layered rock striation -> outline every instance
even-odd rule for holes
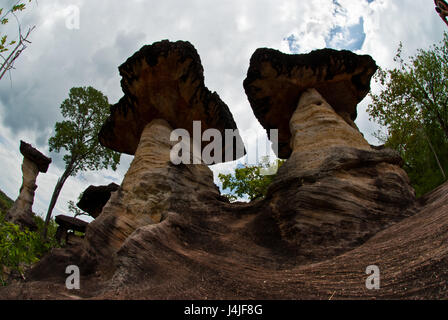
[[[309,89],[302,94],[297,107],[290,120],[292,154],[288,160],[280,169],[269,190],[270,207],[280,229],[283,238],[295,244],[305,255],[321,259],[347,250],[361,244],[378,231],[414,213],[415,193],[405,172],[401,167],[402,161],[398,153],[388,149],[377,150],[371,147],[358,130],[348,124],[328,103],[316,89]]]

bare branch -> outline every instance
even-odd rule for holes
[[[28,39],[30,33],[35,29],[35,25],[34,27],[29,28],[25,36],[24,37],[21,33],[19,36],[19,41],[12,52],[9,55],[2,64],[0,68],[0,80],[1,80],[6,72],[12,69],[13,69],[13,65],[15,61],[20,55],[27,47],[27,44],[31,43]]]

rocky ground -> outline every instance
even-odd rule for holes
[[[258,227],[256,221],[264,218],[248,212],[250,207],[263,206],[261,202],[254,204],[226,204],[225,208],[237,208],[237,213],[231,215],[225,210],[207,217],[193,219],[188,222],[178,216],[170,218],[158,225],[148,228],[152,231],[144,236],[142,231],[136,238],[146,237],[147,248],[133,247],[147,256],[146,267],[138,271],[121,265],[119,277],[98,273],[81,277],[81,290],[66,290],[65,285],[65,274],[63,269],[53,274],[47,270],[35,270],[34,277],[43,279],[15,283],[0,289],[0,296],[4,299],[211,299],[330,299],[425,299],[447,299],[448,272],[446,266],[448,262],[448,199],[448,184],[445,184],[424,197],[418,202],[416,214],[378,233],[361,245],[342,254],[316,262],[296,254],[275,236],[275,231],[261,225],[269,225],[270,221],[264,221]],[[377,265],[380,269],[381,281],[379,290],[366,290],[366,267],[370,265]],[[62,265],[69,262],[77,248],[67,250],[55,249],[54,255],[59,258],[52,263]],[[131,252],[127,256],[132,259]]]

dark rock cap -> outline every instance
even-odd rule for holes
[[[20,143],[20,151],[22,155],[37,165],[40,172],[44,173],[47,172],[49,166],[52,161],[51,158],[49,158],[44,155],[39,151],[31,146],[31,144],[29,144],[21,140]]]
[[[71,229],[72,230],[81,232],[85,232],[87,227],[89,223],[79,219],[72,217],[64,215],[59,215],[55,217],[55,220],[58,225],[67,229]]]
[[[244,81],[244,88],[255,115],[262,125],[269,133],[269,129],[278,129],[279,148],[278,153],[279,158],[288,158],[291,152],[289,144],[290,138],[289,121],[298,104],[302,92],[310,88],[315,88],[344,119],[354,121],[357,116],[356,105],[366,96],[370,89],[370,81],[377,68],[375,61],[369,55],[358,55],[346,50],[341,51],[330,49],[315,50],[307,54],[285,54],[274,49],[260,48],[252,55],[246,79]]]
[[[119,189],[119,185],[112,183],[108,184],[110,185],[100,186],[95,186],[91,185],[84,191],[80,200],[77,205],[80,209],[86,212],[90,215],[95,218],[101,213],[104,206],[108,201],[110,199],[111,193]]]
[[[117,104],[111,106],[111,114],[103,126],[99,134],[99,140],[102,145],[119,152],[134,154],[137,148],[144,127],[153,120],[159,118],[166,120],[174,129],[181,128],[186,129],[193,138],[193,120],[200,120],[202,132],[207,129],[212,128],[218,129],[223,135],[225,129],[237,129],[236,125],[227,105],[221,100],[216,92],[211,92],[205,87],[203,71],[199,55],[194,47],[188,42],[181,41],[173,42],[165,40],[143,47],[118,68],[122,77],[121,84],[124,95]],[[238,134],[237,140],[242,143],[241,138]]]

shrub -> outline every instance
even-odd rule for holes
[[[34,218],[39,230],[32,232],[27,229],[22,230],[18,225],[5,221],[3,215],[0,215],[0,285],[7,285],[8,278],[12,273],[17,272],[23,279],[25,269],[35,263],[53,248],[58,246],[55,236],[57,226],[53,219],[49,226],[49,236],[47,240],[42,237],[42,233],[44,222],[42,218],[38,217]]]

